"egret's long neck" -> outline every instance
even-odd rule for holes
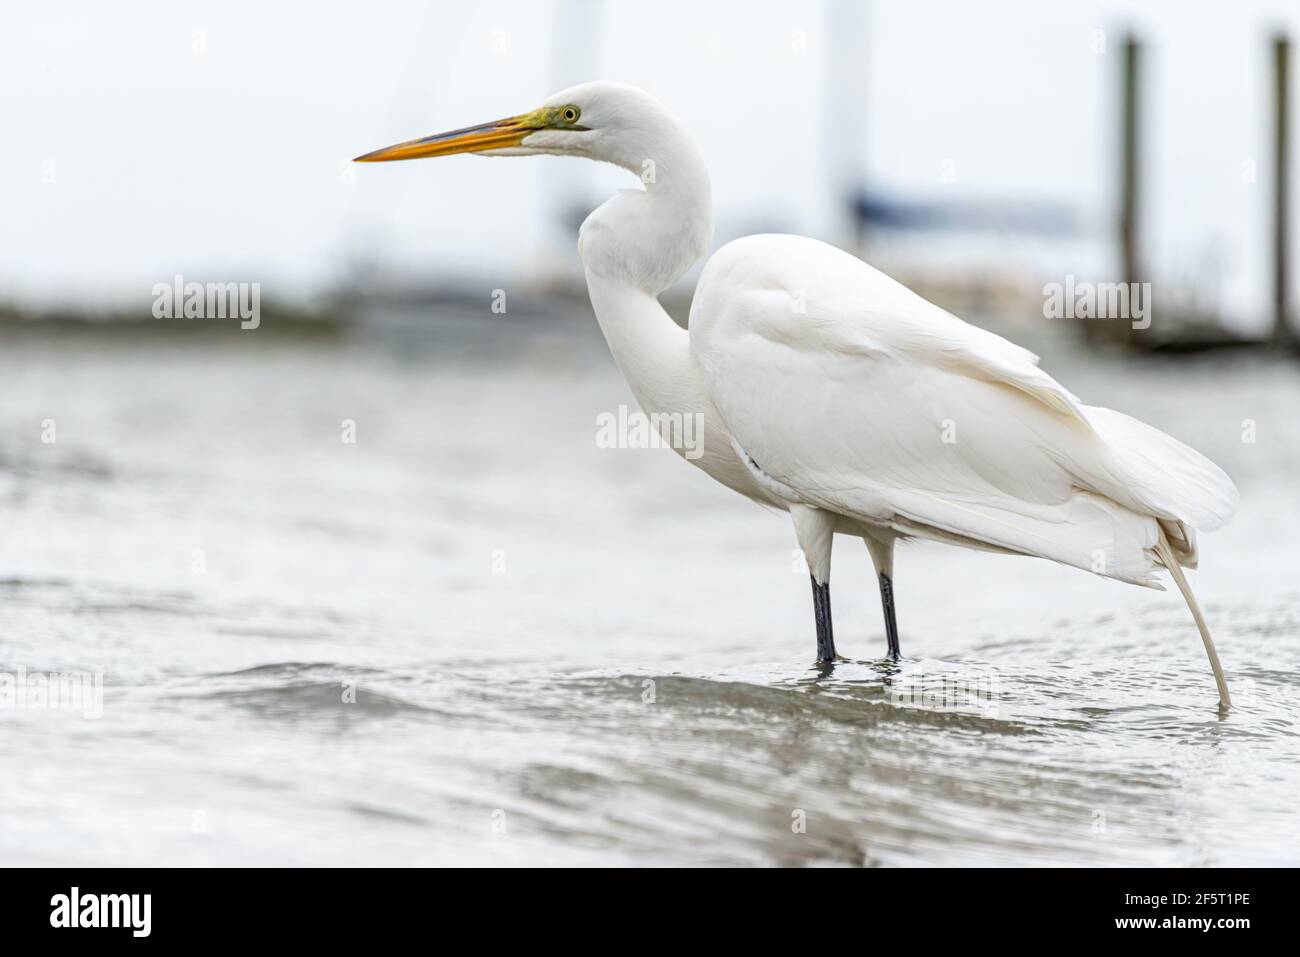
[[[644,190],[623,190],[592,213],[582,226],[579,243],[593,306],[609,347],[639,402],[650,411],[687,411],[686,406],[699,404],[702,392],[689,357],[688,334],[671,319],[656,298],[705,254],[712,238],[711,188],[702,158],[675,120],[666,115],[654,118],[641,133],[622,144],[610,159],[640,176]]]

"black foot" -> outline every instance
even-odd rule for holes
[[[879,576],[880,589],[885,623],[889,657],[897,661],[901,656],[895,610],[892,582],[889,576],[881,572]]]
[[[833,635],[829,588],[829,584],[818,584],[813,577],[812,586],[817,634],[817,661],[822,663],[835,661],[836,656]]]

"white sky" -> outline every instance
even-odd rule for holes
[[[835,239],[825,124],[841,100],[829,100],[827,2],[542,2],[428,3],[379,0],[347,6],[226,1],[11,4],[0,37],[0,298],[130,296],[179,271],[194,279],[260,280],[265,295],[298,294],[326,284],[357,251],[410,270],[533,273],[576,258],[572,243],[552,222],[557,201],[577,193],[597,199],[623,183],[617,171],[562,159],[492,160],[469,158],[352,168],[348,158],[390,142],[529,109],[558,87],[593,76],[643,85],[682,115],[711,163],[721,239],[740,231],[779,228]],[[1149,41],[1147,218],[1151,258],[1164,273],[1222,277],[1227,307],[1248,320],[1264,320],[1267,272],[1267,35],[1281,23],[1300,36],[1300,4],[1279,0],[1042,3],[1031,0],[874,0],[861,39],[866,80],[863,154],[872,185],[917,196],[1038,198],[1072,205],[1101,224],[1113,198],[1115,73],[1121,27],[1136,23]],[[1107,54],[1092,52],[1096,29],[1106,30]],[[940,179],[948,162],[957,180]],[[1255,162],[1257,182],[1242,175]]]

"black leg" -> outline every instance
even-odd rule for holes
[[[835,660],[836,655],[833,637],[832,620],[829,589],[829,583],[820,584],[812,577],[812,586],[817,634],[817,662],[830,662]]]
[[[899,642],[895,611],[892,581],[888,575],[882,572],[879,577],[882,605],[884,614],[889,656],[896,661],[900,656]]]

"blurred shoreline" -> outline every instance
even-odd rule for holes
[[[155,318],[147,304],[132,306],[120,304],[99,308],[76,302],[30,303],[0,301],[0,337],[84,334],[203,340],[250,332],[286,338],[339,338],[455,324],[517,320],[533,326],[562,327],[576,320],[596,324],[585,287],[578,283],[510,283],[508,301],[504,289],[489,289],[487,284],[396,281],[354,285],[306,300],[270,298],[262,304],[256,329],[244,329],[237,318]],[[1036,351],[1043,340],[1067,340],[1091,352],[1186,353],[1225,351],[1294,356],[1300,343],[1235,333],[1198,312],[1161,312],[1143,336],[1125,336],[1126,320],[1046,318],[1038,289],[1023,276],[937,277],[921,273],[891,272],[894,277],[927,300],[958,316]],[[665,309],[678,324],[686,328],[695,284],[682,282],[659,297]]]

